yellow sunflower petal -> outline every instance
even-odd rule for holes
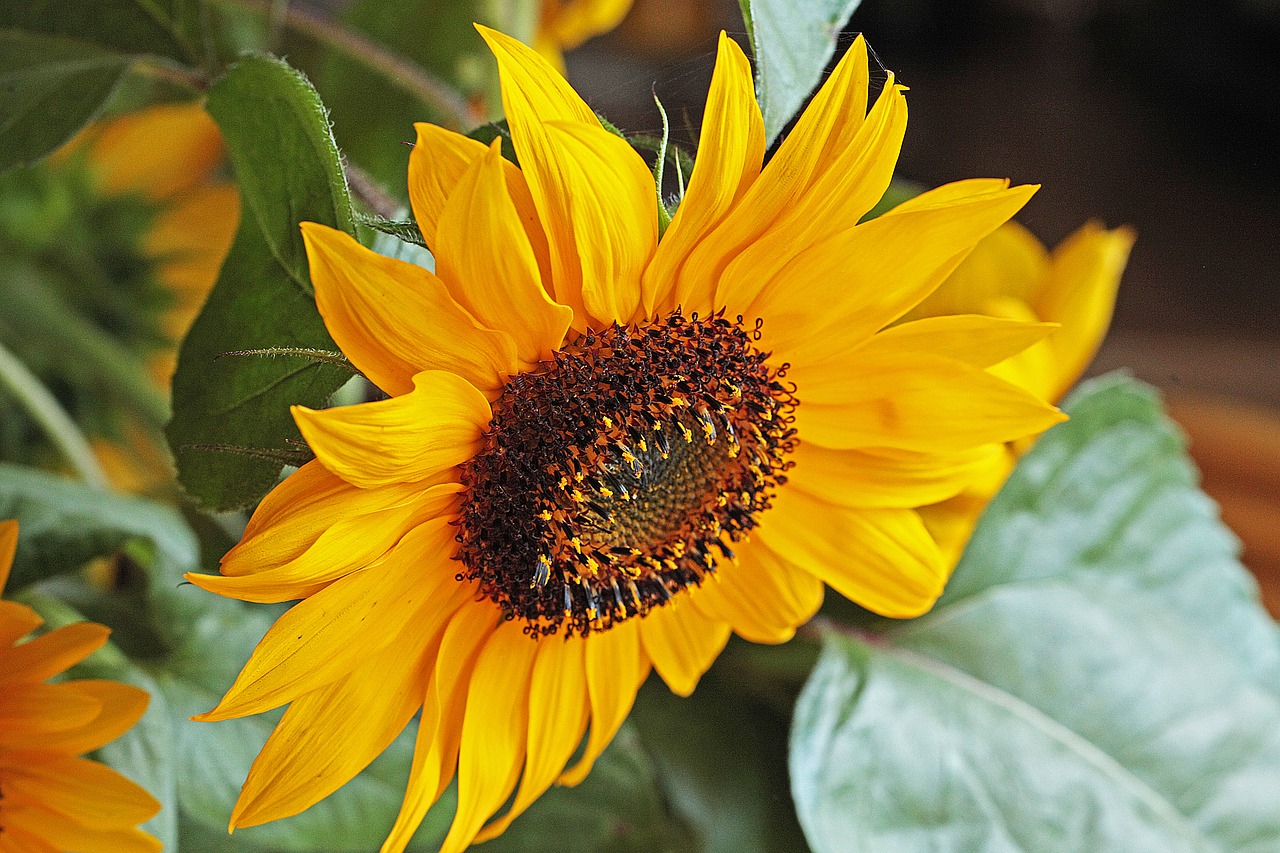
[[[439,555],[452,553],[454,529],[444,518],[419,526],[381,560],[367,568],[340,579],[288,610],[268,631],[217,708],[194,718],[206,722],[241,717],[275,708],[352,673],[366,657],[384,646],[418,611],[423,601],[458,591],[452,566],[437,566]],[[370,634],[369,625],[380,626],[377,634]]]
[[[851,450],[833,450],[808,442],[802,442],[791,454],[796,466],[788,473],[788,488],[800,489],[831,503],[847,507],[911,508],[936,503],[959,493],[984,471],[1001,460],[1005,452],[1003,445],[992,443],[946,454],[923,453],[889,448],[863,448]]]
[[[32,682],[43,681],[64,671],[104,645],[110,632],[108,628],[94,623],[82,622],[62,627],[30,641],[16,646],[0,646],[0,683],[21,681]]]
[[[645,273],[643,285],[643,308],[648,315],[658,308],[668,312],[681,304],[695,304],[691,299],[692,276],[683,284],[677,284],[685,261],[698,243],[721,222],[759,175],[765,149],[765,134],[762,116],[756,100],[750,64],[739,46],[722,31],[719,38],[717,60],[706,105],[698,147],[699,155],[684,197],[658,247],[652,263]],[[703,299],[710,296],[710,292],[699,295]]]
[[[769,514],[764,518],[757,534],[777,557],[816,576],[851,601],[882,615],[901,618],[917,616],[927,611],[942,592],[949,568],[916,512],[908,509],[848,509],[815,499],[798,490],[783,489],[779,493]]]
[[[586,728],[589,708],[584,656],[586,642],[582,639],[551,636],[538,641],[538,652],[533,666],[529,696],[529,727],[525,766],[516,798],[507,813],[484,828],[475,838],[476,844],[501,835],[514,819],[524,812],[557,778],[580,743]]]
[[[852,144],[865,119],[868,71],[865,43],[859,37],[836,67],[757,180],[753,182],[731,213],[693,249],[681,275],[680,291],[686,311],[706,312],[717,306],[711,301],[718,282],[728,262],[770,230],[776,221],[803,200],[838,156],[851,150]]]
[[[954,359],[976,367],[990,367],[1023,351],[1046,338],[1061,327],[1055,323],[1036,323],[1003,317],[966,314],[920,319],[893,326],[879,333],[863,348],[866,352],[883,346],[919,351]]]
[[[780,560],[767,548],[758,543],[740,543],[737,563],[721,563],[713,578],[706,581],[691,597],[692,604],[710,618],[729,623],[737,634],[752,642],[775,644],[787,641],[794,635],[796,628],[809,620],[821,604],[823,597],[823,584],[819,579]]]
[[[858,35],[798,119],[794,127],[779,146],[768,170],[778,173],[773,179],[781,186],[792,180],[801,180],[829,169],[844,149],[848,147],[861,129],[866,116],[869,79],[868,50],[864,38]]]
[[[436,247],[438,224],[448,198],[471,165],[485,156],[488,149],[484,144],[458,133],[425,123],[415,124],[417,132],[417,142],[410,156],[408,187],[414,214],[428,247]],[[543,283],[552,280],[547,239],[539,220],[537,211],[523,174],[514,164],[504,159],[501,164],[507,190],[537,260]]]
[[[796,410],[796,428],[804,440],[835,449],[886,447],[928,453],[952,453],[994,442],[1004,442],[1041,432],[1066,418],[1057,409],[987,372],[954,360],[917,353],[860,353],[847,365],[832,364],[795,373],[806,402]]]
[[[440,643],[439,656],[432,672],[415,745],[413,763],[404,800],[396,821],[379,853],[402,853],[428,811],[447,786],[456,769],[469,684],[476,660],[502,616],[498,608],[484,602],[460,608],[453,616]]]
[[[384,487],[363,489],[352,485],[329,471],[318,460],[312,460],[288,477],[265,497],[252,516],[239,543],[222,558],[221,573],[236,576],[268,572],[302,557],[329,530],[347,521],[392,511],[396,508],[419,502],[433,486],[458,481],[457,469],[445,469],[438,474],[418,482],[390,484]],[[443,493],[436,491],[431,496],[440,497]]]
[[[443,483],[415,491],[414,498],[381,510],[342,520],[323,532],[311,548],[294,560],[275,568],[238,576],[230,576],[189,573],[184,578],[203,589],[237,599],[262,603],[276,603],[306,598],[330,583],[367,566],[384,555],[409,532],[421,524],[451,513],[457,503],[456,495],[464,488],[460,483]]]
[[[8,831],[0,834],[0,853],[64,853],[59,848],[30,831],[20,826],[15,826]]]
[[[410,154],[408,178],[408,190],[415,219],[428,247],[435,247],[438,224],[449,196],[470,166],[485,154],[487,148],[483,143],[456,132],[427,123],[416,123],[417,141]]]
[[[455,817],[439,853],[459,853],[471,844],[485,822],[505,802],[515,786],[525,759],[530,710],[528,697],[532,667],[539,644],[523,633],[523,624],[517,619],[500,624],[480,654],[470,681],[458,761],[458,805]]]
[[[913,200],[917,204],[904,212],[901,208],[841,232],[804,252],[769,282],[745,313],[763,318],[768,347],[796,366],[840,357],[914,306],[941,282],[977,242],[1020,209],[1035,191],[1035,187],[993,188],[988,180],[946,186]]]
[[[340,680],[299,697],[290,706],[253,763],[230,820],[230,828],[249,827],[297,814],[332,793],[359,773],[395,739],[422,705],[443,628],[451,611],[444,600],[421,608],[418,617],[381,649],[368,654],[359,667]]]
[[[238,190],[231,184],[215,184],[196,188],[162,207],[143,239],[143,247],[148,254],[162,260],[161,277],[167,289],[180,298],[182,309],[198,312],[230,247],[240,220],[240,199]]]
[[[906,130],[907,110],[903,90],[891,78],[851,144],[836,156],[830,166],[815,176],[811,186],[782,211],[769,229],[743,248],[727,266],[717,285],[715,304],[728,306],[732,312],[749,304],[764,285],[789,266],[797,254],[856,223],[883,195],[891,179]],[[760,182],[768,179],[768,169]]]
[[[558,50],[570,50],[590,38],[618,27],[632,6],[632,0],[545,0],[541,5],[538,40],[553,45]]]
[[[562,774],[558,783],[571,786],[579,784],[588,775],[596,760],[612,740],[633,706],[636,693],[649,672],[649,664],[641,649],[638,622],[631,620],[611,628],[608,632],[593,633],[586,638],[585,667],[591,711],[590,733],[584,753],[577,763]]]
[[[151,818],[159,811],[161,805],[142,788],[108,767],[90,760],[53,753],[36,755],[19,767],[9,766],[5,768],[5,796],[41,804],[91,829],[114,829],[132,827]]]
[[[700,679],[727,643],[731,630],[727,623],[709,618],[686,602],[684,607],[677,603],[655,609],[641,619],[640,632],[645,650],[655,669],[673,692],[681,696],[691,695]]]
[[[289,562],[310,547],[324,530],[343,518],[364,511],[350,507],[346,499],[362,497],[382,498],[382,493],[358,489],[330,472],[318,460],[311,460],[287,477],[263,498],[251,517],[239,542],[222,558],[224,574],[241,574],[271,568]],[[237,571],[229,567],[242,561]]]
[[[428,371],[415,375],[413,392],[387,400],[319,411],[295,405],[291,410],[302,434],[323,465],[349,483],[364,488],[424,480],[472,457],[482,444],[482,434],[492,415],[487,399],[473,385],[455,374],[442,371]]]
[[[69,684],[53,684],[16,682],[8,684],[0,695],[0,748],[19,749],[41,741],[43,737],[65,731],[77,729],[93,721],[101,713],[101,704],[91,695],[77,691]]]
[[[542,163],[552,178],[545,183],[546,195],[541,208],[561,223],[567,223],[567,239],[560,242],[574,246],[584,308],[590,315],[605,324],[615,321],[625,323],[634,320],[640,305],[640,279],[657,246],[657,205],[652,176],[637,153],[622,139],[602,129],[578,123],[549,122],[544,130],[550,142],[545,150],[551,159]],[[561,259],[571,265],[574,259]]]
[[[19,604],[15,601],[0,601],[0,645],[11,645],[29,634],[37,628],[44,624],[44,620],[33,610],[25,604]]]
[[[145,691],[133,686],[105,680],[81,679],[59,685],[65,688],[70,687],[78,695],[95,701],[99,706],[98,714],[82,725],[41,736],[40,748],[75,755],[87,753],[109,743],[130,729],[144,713],[149,703],[149,696]]]
[[[1051,338],[1058,332],[1052,332],[1048,338],[990,367],[988,372],[1027,391],[1039,398],[1052,401],[1060,396],[1055,393],[1060,380],[1059,364],[1051,344]],[[987,301],[986,311],[993,316],[1029,323],[1038,319],[1032,308],[1020,299],[1013,297],[995,297]]]
[[[1016,221],[1011,220],[983,239],[948,278],[907,316],[910,320],[922,317],[977,313],[990,314],[989,305],[993,299],[1011,297],[1029,304],[1035,299],[1048,276],[1049,255],[1038,239]]]
[[[1097,351],[1109,325],[1119,283],[1136,235],[1131,229],[1123,228],[1107,231],[1096,223],[1090,223],[1068,238],[1053,251],[1049,278],[1036,303],[1037,311],[1043,319],[1061,323],[1062,328],[1048,340],[1058,360],[1059,377],[1050,399],[1058,399],[1082,374]]]
[[[475,386],[489,391],[499,388],[503,379],[517,367],[514,341],[507,334],[483,327],[452,298],[444,284],[433,274],[417,265],[373,253],[344,233],[312,222],[301,224],[319,311],[339,347],[370,380],[392,396],[409,392],[414,375],[423,370],[447,370],[466,378]]]
[[[6,804],[4,811],[4,828],[0,835],[6,835],[18,830],[32,835],[51,845],[48,849],[55,851],[75,850],[79,853],[160,853],[162,845],[159,840],[138,829],[130,828],[108,829],[86,827],[62,814],[31,804]],[[39,853],[44,847],[20,847],[21,853]]]
[[[18,522],[13,520],[0,521],[0,592],[4,589],[7,584],[10,570],[15,557],[18,538]]]
[[[437,239],[437,272],[464,307],[483,324],[510,334],[515,342],[520,360],[529,365],[548,359],[561,343],[574,315],[572,309],[551,300],[544,289],[538,264],[517,210],[507,190],[498,141],[482,157],[476,159],[460,179],[441,215]]]
[[[558,176],[555,171],[563,157],[550,138],[546,123],[554,121],[576,122],[599,128],[599,120],[556,70],[534,51],[513,38],[481,26],[476,26],[497,59],[502,89],[502,99],[514,146],[548,241],[553,292],[556,301],[575,309],[575,328],[584,328],[587,320],[582,300],[582,271],[572,231],[564,215]]]
[[[116,194],[141,191],[153,199],[163,198],[201,183],[223,160],[224,148],[218,127],[198,103],[159,105],[124,115],[90,129],[89,151],[102,188],[107,193]]]

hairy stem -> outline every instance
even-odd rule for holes
[[[16,356],[0,343],[0,387],[7,391],[27,411],[82,479],[91,485],[105,490],[109,488],[109,483],[84,435],[53,396]]]

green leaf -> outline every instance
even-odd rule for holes
[[[427,248],[425,241],[417,222],[411,219],[403,220],[395,220],[374,216],[360,217],[359,223],[380,233],[392,236],[403,242],[422,248]]]
[[[154,0],[21,0],[0,5],[0,28],[14,28],[48,35],[69,37],[93,42],[104,47],[127,54],[150,54],[184,62],[193,62],[196,57],[194,49],[183,39],[175,22],[162,5]]]
[[[119,551],[126,543],[141,538],[152,542],[157,559],[162,560],[169,571],[179,573],[196,567],[195,546],[179,515],[170,508],[143,499],[109,494],[52,474],[25,467],[0,463],[0,519],[19,519],[20,535],[8,588],[9,592],[58,573],[74,571],[94,557]]]
[[[861,0],[811,0],[799,4],[789,0],[739,0],[755,58],[758,97],[764,118],[767,141],[771,144],[803,105],[821,80],[823,72],[834,54],[839,34]]]
[[[352,3],[344,14],[345,23],[388,49],[410,70],[420,70],[457,91],[460,105],[445,112],[417,86],[407,84],[412,74],[387,72],[353,55],[335,55],[319,78],[320,89],[333,110],[335,129],[345,151],[384,185],[407,199],[406,178],[410,146],[415,138],[413,123],[424,120],[464,132],[471,122],[494,118],[501,112],[496,64],[472,22],[484,23],[529,43],[533,37],[537,4],[507,0],[416,0],[393,4],[371,0]],[[430,37],[424,37],[423,29],[409,22],[426,22]]]
[[[354,234],[351,201],[339,153],[330,130],[326,109],[305,76],[284,62],[269,56],[246,56],[210,89],[206,107],[222,132],[244,202],[251,211],[274,256],[304,291],[311,291],[305,252],[298,225],[309,220]]]
[[[335,365],[299,357],[222,356],[228,352],[282,347],[336,350],[312,300],[272,255],[254,222],[246,216],[207,302],[181,346],[172,388],[174,415],[165,431],[177,462],[179,479],[188,492],[206,507],[222,511],[250,506],[275,485],[289,453],[298,451],[301,438],[288,408],[295,403],[319,408],[351,375]]]
[[[700,853],[798,853],[807,849],[787,791],[785,749],[787,718],[751,697],[729,690],[715,675],[725,667],[718,666],[688,699],[675,696],[652,678],[639,695],[631,719],[658,768],[658,775],[673,807],[699,838],[699,843],[690,847]]]
[[[0,171],[34,163],[61,145],[96,115],[118,84],[131,62],[129,57],[80,41],[13,30],[0,30]]]
[[[797,706],[792,735],[792,787],[802,824],[815,851],[855,849],[1262,851],[1280,847],[1280,814],[1273,797],[1280,783],[1280,632],[1258,603],[1255,583],[1236,560],[1238,546],[1200,490],[1177,429],[1162,416],[1154,392],[1126,378],[1103,378],[1080,390],[1066,407],[1073,419],[1047,433],[1025,458],[986,513],[943,599],[929,615],[885,628],[869,643],[833,635]]]
[[[320,407],[351,375],[339,366],[297,357],[222,356],[227,353],[256,350],[337,350],[314,305],[299,222],[316,222],[353,233],[354,222],[345,178],[321,102],[303,76],[278,59],[258,56],[244,58],[210,92],[208,108],[222,130],[248,210],[214,289],[183,344],[173,384],[173,417],[166,431],[177,461],[180,481],[205,507],[224,511],[250,506],[275,484],[285,463],[300,464],[308,455],[288,409],[292,404]]]

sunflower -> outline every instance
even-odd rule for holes
[[[78,680],[44,683],[105,644],[109,630],[101,625],[85,622],[65,626],[23,643],[19,641],[42,624],[40,617],[25,605],[0,600],[0,853],[138,853],[160,851],[160,842],[136,827],[159,812],[160,805],[146,791],[104,765],[79,757],[119,737],[139,719],[148,704],[147,693],[131,686],[103,680]],[[13,521],[0,522],[0,592],[5,587],[16,548],[19,525]]]
[[[1097,222],[1088,223],[1064,240],[1052,253],[1023,226],[1010,221],[985,238],[943,284],[907,315],[906,321],[963,313],[1061,324],[1047,338],[988,369],[993,373],[1041,398],[1056,402],[1076,383],[1094,357],[1108,329],[1120,280],[1136,235],[1130,228],[1105,229]],[[993,458],[986,472],[975,478],[960,494],[920,510],[926,524],[952,565],[958,560],[983,510],[1007,478],[1020,454],[1030,448],[1030,440],[1007,444],[1006,452]]]
[[[560,70],[564,67],[563,52],[577,47],[588,39],[614,29],[622,22],[632,6],[632,0],[541,0],[535,47],[543,56]]]
[[[414,761],[402,810],[382,850],[399,852],[456,772],[459,805],[443,853],[498,835],[552,783],[578,783],[614,735],[651,668],[678,694],[689,695],[733,632],[755,642],[782,643],[819,608],[825,585],[878,613],[902,618],[925,612],[940,593],[949,570],[914,507],[958,493],[1006,442],[1048,428],[1061,414],[984,369],[1039,340],[1045,328],[993,317],[943,317],[885,328],[937,287],[975,244],[1018,210],[1034,190],[988,179],[950,184],[858,225],[889,183],[906,124],[904,90],[890,78],[868,112],[867,47],[857,39],[769,163],[747,57],[722,34],[695,169],[674,217],[659,241],[659,199],[646,164],[624,140],[608,132],[550,64],[515,40],[482,28],[500,66],[504,103],[520,168],[487,146],[437,127],[420,124],[408,179],[415,216],[436,261],[436,273],[370,252],[345,235],[315,224],[303,224],[319,309],[337,343],[389,399],[322,411],[294,408],[295,419],[316,457],[267,495],[217,575],[190,575],[199,587],[258,603],[302,599],[270,629],[221,703],[198,720],[227,720],[290,704],[249,773],[230,826],[251,826],[300,812],[354,777],[421,710]]]

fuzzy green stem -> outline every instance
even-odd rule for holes
[[[84,435],[53,396],[33,374],[7,348],[0,344],[0,386],[7,390],[41,428],[83,480],[91,485],[104,490],[109,489],[109,483]]]

